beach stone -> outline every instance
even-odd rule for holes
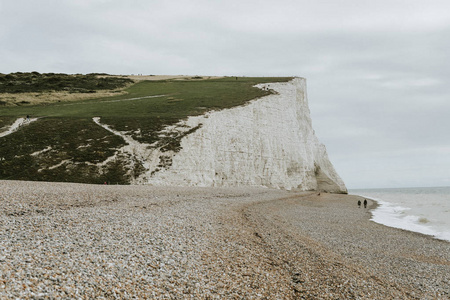
[[[133,186],[113,186],[34,182],[0,181],[1,200],[0,209],[0,298],[75,298],[88,299],[132,298],[183,299],[190,298],[309,299],[449,299],[450,243],[414,233],[387,227],[369,221],[370,215],[355,206],[355,196],[279,190],[263,188],[200,188]],[[17,209],[28,212],[24,214],[10,214]],[[118,201],[104,201],[113,198]]]

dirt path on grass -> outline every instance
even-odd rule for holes
[[[159,158],[160,152],[149,144],[139,142],[133,139],[131,136],[119,131],[115,130],[108,125],[100,122],[100,117],[94,117],[93,120],[95,123],[108,131],[122,138],[126,143],[126,145],[117,150],[117,152],[114,156],[107,159],[108,162],[113,159],[119,153],[125,153],[129,155],[130,163],[136,162],[140,164],[144,168],[146,172],[149,170],[155,169],[159,162]],[[139,181],[139,177],[133,180]]]
[[[13,124],[8,127],[5,128],[7,129],[1,132],[0,133],[0,137],[3,137],[13,133],[14,132],[18,130],[22,127],[28,125],[33,122],[37,120],[39,118],[28,118],[30,119],[22,118],[18,118]]]

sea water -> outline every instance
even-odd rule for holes
[[[424,188],[401,188],[379,189],[360,189],[350,190],[349,193],[358,195],[375,200],[379,205],[376,209],[372,211],[372,221],[389,226],[417,232],[435,237],[439,239],[450,241],[450,187],[428,187]]]

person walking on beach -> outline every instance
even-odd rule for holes
[[[359,199],[357,203],[359,208],[361,207],[361,201]]]
[[[364,199],[364,208],[368,207],[367,206],[367,199]]]

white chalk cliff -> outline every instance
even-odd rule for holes
[[[246,105],[224,110],[210,112],[201,116],[192,117],[180,123],[180,127],[187,125],[191,128],[201,125],[199,129],[181,139],[181,148],[180,152],[163,153],[155,149],[161,155],[171,157],[171,165],[160,169],[149,169],[137,182],[160,185],[205,186],[263,186],[288,189],[315,190],[346,193],[346,187],[329,160],[324,145],[319,142],[312,127],[306,92],[306,81],[302,78],[295,78],[289,82],[279,83],[259,84],[258,88],[271,89],[277,93],[251,101]],[[159,157],[153,153],[152,158]]]

